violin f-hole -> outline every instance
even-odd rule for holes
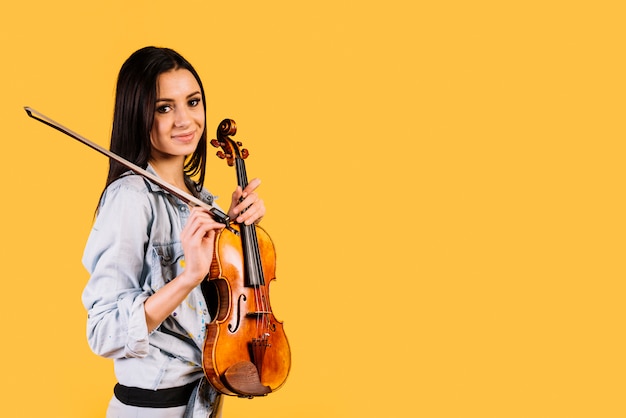
[[[235,314],[236,316],[236,322],[234,328],[231,323],[228,326],[228,330],[232,333],[236,333],[240,326],[241,322],[241,313],[242,311],[241,304],[247,300],[245,294],[240,294],[237,301],[237,305]]]

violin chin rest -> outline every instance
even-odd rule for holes
[[[271,392],[271,388],[262,384],[256,367],[252,362],[246,361],[241,361],[230,366],[224,373],[224,380],[229,387],[240,396],[245,397],[264,396]]]

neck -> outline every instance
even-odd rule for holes
[[[150,159],[150,163],[152,167],[161,179],[170,184],[182,190],[189,192],[184,180],[184,173],[183,171],[184,159],[171,159],[161,160]]]

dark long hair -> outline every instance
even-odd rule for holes
[[[191,64],[173,49],[149,46],[136,51],[125,61],[120,70],[117,81],[114,113],[110,147],[111,151],[142,168],[146,168],[149,161],[151,149],[150,133],[152,128],[157,96],[157,83],[159,75],[170,70],[185,69],[191,72],[200,87],[206,121],[206,104],[204,88],[198,74]],[[193,154],[187,158],[184,167],[185,181],[195,195],[201,189],[205,178],[207,139],[206,124],[197,147]],[[105,189],[129,169],[111,159]],[[190,180],[199,174],[198,181]]]

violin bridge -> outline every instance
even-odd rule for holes
[[[248,317],[258,317],[271,314],[271,312],[269,311],[250,311],[252,312],[247,312],[246,315]]]

